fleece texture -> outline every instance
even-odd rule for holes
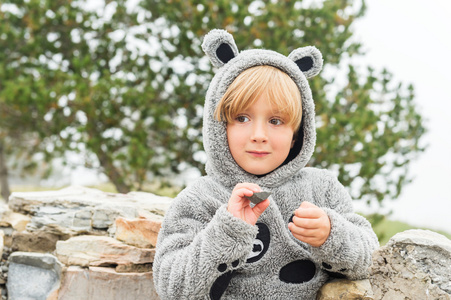
[[[227,31],[215,29],[205,36],[202,48],[218,70],[211,83],[206,95],[203,134],[205,151],[207,155],[206,175],[182,191],[175,199],[164,219],[157,243],[157,248],[153,269],[156,289],[162,299],[315,299],[318,289],[331,277],[345,277],[351,279],[364,279],[371,263],[371,254],[378,246],[378,241],[368,221],[353,212],[351,198],[335,176],[329,171],[306,167],[314,151],[316,138],[314,103],[307,79],[319,74],[323,63],[321,53],[314,47],[297,48],[287,57],[274,51],[258,49],[238,52],[233,38]],[[271,65],[287,73],[297,85],[301,94],[303,113],[303,120],[297,141],[290,155],[290,160],[269,174],[258,177],[241,169],[234,160],[229,150],[226,133],[226,123],[215,120],[214,115],[215,108],[229,86],[238,75],[246,69],[258,65]],[[331,220],[331,235],[321,247],[313,247],[294,238],[287,227],[294,213],[303,201],[308,201],[324,209]],[[255,226],[250,225],[227,212],[227,204],[234,186],[242,182],[251,182],[272,193],[270,197],[270,205],[261,216]]]

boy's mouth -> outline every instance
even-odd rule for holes
[[[255,157],[262,157],[266,156],[270,154],[270,152],[262,151],[247,151],[247,153]]]

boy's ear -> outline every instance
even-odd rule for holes
[[[217,29],[213,29],[205,36],[202,45],[202,49],[210,59],[213,66],[218,68],[223,66],[233,58],[238,55],[238,50],[236,44],[232,35],[224,30]]]
[[[298,48],[292,51],[288,57],[290,59],[294,61],[307,78],[311,78],[317,75],[321,71],[323,64],[323,60],[321,52],[317,48],[313,46],[308,46],[306,47]]]

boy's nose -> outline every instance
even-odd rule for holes
[[[255,125],[253,128],[252,136],[251,137],[252,141],[257,142],[265,142],[268,140],[267,133],[264,126],[262,125]]]

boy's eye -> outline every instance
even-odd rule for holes
[[[236,121],[241,122],[241,123],[248,122],[249,120],[249,118],[245,116],[238,116],[237,118],[236,116]]]
[[[274,118],[270,120],[270,124],[275,125],[282,125],[283,123],[284,122],[280,119]]]

